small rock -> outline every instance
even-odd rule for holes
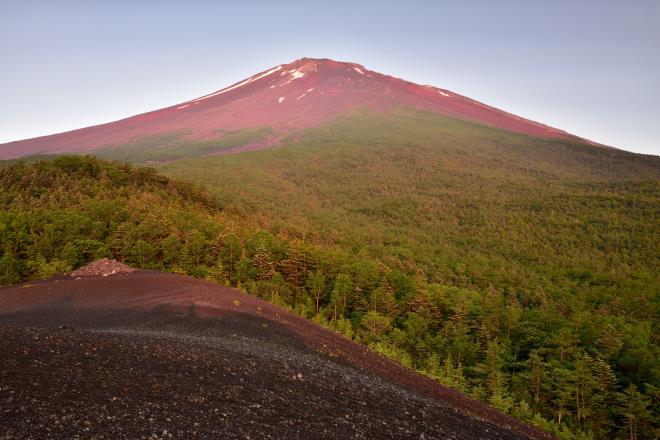
[[[104,258],[103,259],[97,260],[70,273],[70,276],[80,280],[81,277],[94,276],[108,276],[123,273],[131,273],[136,270],[118,261],[110,259]]]

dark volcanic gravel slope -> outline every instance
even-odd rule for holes
[[[426,379],[385,360],[378,364],[370,358],[382,359],[366,349],[269,304],[236,291],[189,278],[147,271],[105,278],[61,279],[0,289],[0,438],[343,438],[483,438],[504,439],[543,435],[519,423],[507,428],[512,419],[484,409],[489,422],[466,414],[466,406],[427,390]],[[420,378],[420,387],[397,380],[398,374]]]

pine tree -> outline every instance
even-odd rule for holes
[[[634,384],[630,384],[623,392],[618,395],[619,406],[616,409],[618,414],[622,416],[625,422],[625,434],[629,440],[638,440],[640,433],[640,427],[648,426],[652,419],[649,409],[651,405],[651,399],[640,392]]]
[[[200,267],[207,257],[209,253],[208,250],[208,243],[204,235],[199,230],[194,230],[186,241],[185,245],[196,266]]]
[[[224,239],[223,243],[223,247],[220,253],[222,259],[223,265],[226,269],[230,271],[234,271],[235,266],[241,257],[243,252],[243,247],[239,238],[234,234],[230,234]]]
[[[171,234],[161,241],[160,245],[163,258],[163,262],[168,266],[172,267],[176,266],[179,260],[181,249],[181,244],[178,238],[175,235]]]
[[[235,278],[237,285],[239,284],[243,285],[247,282],[254,279],[256,274],[256,270],[252,264],[252,261],[243,253],[238,261],[235,266]]]
[[[207,276],[211,280],[221,284],[227,285],[228,281],[228,275],[225,270],[220,259],[216,259],[216,264],[212,266],[208,269]]]
[[[497,340],[492,340],[488,342],[484,360],[474,369],[481,374],[486,385],[486,390],[489,400],[496,406],[504,411],[508,411],[512,403],[508,397],[508,389],[503,371],[504,363],[502,352],[502,348],[500,344]]]
[[[585,410],[587,410],[591,420],[592,429],[597,438],[601,438],[607,435],[611,429],[612,421],[612,412],[617,402],[617,396],[615,391],[616,378],[609,364],[598,357],[594,359],[590,358],[585,358],[590,361],[588,365],[591,375],[590,388],[584,399]]]
[[[378,337],[382,335],[391,328],[391,323],[390,319],[382,315],[375,311],[371,310],[362,318],[361,323],[370,333],[372,335]]]
[[[433,326],[438,319],[441,311],[433,301],[427,287],[418,290],[417,298],[410,303],[409,310],[418,314],[426,319]]]
[[[565,422],[566,417],[570,415],[572,411],[576,389],[576,383],[575,372],[564,367],[555,362],[551,369],[552,375],[551,379],[554,411],[557,417],[557,424],[560,425]]]
[[[315,300],[316,308],[316,314],[318,314],[320,310],[320,301],[326,284],[325,277],[323,273],[317,270],[317,271],[309,274],[307,278],[306,285],[309,290],[312,294]]]
[[[271,254],[266,248],[262,242],[252,258],[252,263],[256,270],[256,280],[264,280],[268,279],[273,275],[274,269],[274,265]]]
[[[394,290],[390,283],[385,280],[384,279],[379,287],[371,292],[371,309],[389,317],[396,317],[398,314],[398,305],[396,301]]]
[[[287,282],[295,286],[301,286],[302,280],[305,280],[307,276],[308,266],[306,256],[307,255],[296,248],[292,247],[288,249],[287,258],[279,262],[278,267],[280,271],[285,278]]]
[[[333,307],[333,320],[343,317],[347,309],[349,297],[353,290],[352,280],[349,275],[341,274],[336,277],[333,290],[331,294],[331,303]]]
[[[444,359],[442,367],[439,372],[439,379],[442,384],[449,387],[455,387],[455,370],[451,354],[448,354]]]
[[[530,354],[528,361],[529,369],[529,383],[533,400],[533,407],[534,411],[540,411],[542,386],[545,378],[545,369],[543,361],[537,352],[534,352]]]
[[[152,258],[155,253],[154,247],[149,243],[143,240],[138,240],[135,244],[133,248],[133,256],[135,260],[138,264],[140,268],[145,268]]]
[[[210,246],[211,251],[211,255],[215,258],[218,258],[221,254],[224,244],[225,237],[224,233],[222,233],[217,236],[215,240],[213,240]]]

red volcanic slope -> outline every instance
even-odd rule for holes
[[[371,71],[358,64],[322,59],[303,58],[288,64],[276,66],[224,89],[180,104],[113,122],[63,133],[0,145],[0,158],[11,158],[42,153],[50,154],[93,151],[107,146],[123,144],[140,137],[185,130],[192,139],[207,139],[218,136],[218,129],[229,130],[267,126],[272,127],[276,137],[297,129],[318,125],[332,117],[354,108],[367,106],[377,111],[386,111],[396,106],[406,106],[433,111],[441,114],[463,118],[520,133],[551,138],[576,138],[566,132],[505,112],[449,91],[430,86],[424,86]]]

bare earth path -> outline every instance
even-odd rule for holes
[[[0,289],[0,438],[301,438],[408,438],[505,439],[546,436],[542,433],[444,387],[369,350],[278,307],[232,289],[187,277],[144,271],[105,277],[63,277]]]

